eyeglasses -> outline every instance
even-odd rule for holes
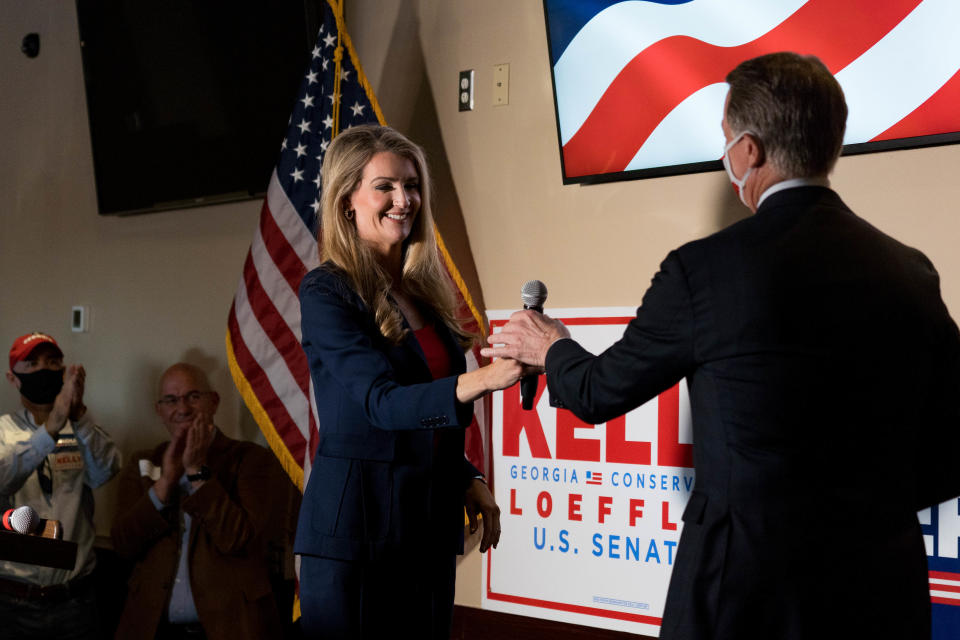
[[[200,400],[211,392],[194,390],[182,395],[166,395],[158,399],[158,404],[167,408],[171,408],[179,405],[180,401],[183,400],[190,406],[196,406],[200,401]]]

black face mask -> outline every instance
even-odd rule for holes
[[[52,404],[63,387],[64,369],[55,370],[47,369],[42,369],[26,374],[13,373],[21,381],[20,393],[30,401],[38,405]]]

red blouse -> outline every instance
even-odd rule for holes
[[[430,371],[434,380],[449,376],[451,372],[450,356],[433,325],[427,325],[413,332],[423,351]]]

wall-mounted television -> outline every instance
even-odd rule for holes
[[[259,197],[265,192],[319,25],[310,16],[315,0],[250,0],[240,3],[224,0],[76,0],[99,213],[104,214],[131,214]]]
[[[720,124],[726,91],[725,75],[740,61],[771,52],[788,50],[818,56],[836,76],[845,92],[849,110],[844,154],[960,142],[960,2],[954,0],[643,0],[619,2],[608,0],[544,0],[544,6],[564,183],[586,183],[651,177],[719,169],[724,142]]]

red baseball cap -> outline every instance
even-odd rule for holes
[[[11,372],[17,363],[27,358],[34,349],[44,344],[49,344],[53,346],[62,358],[63,354],[62,351],[53,337],[39,332],[35,332],[21,336],[15,340],[9,352],[9,364]]]

